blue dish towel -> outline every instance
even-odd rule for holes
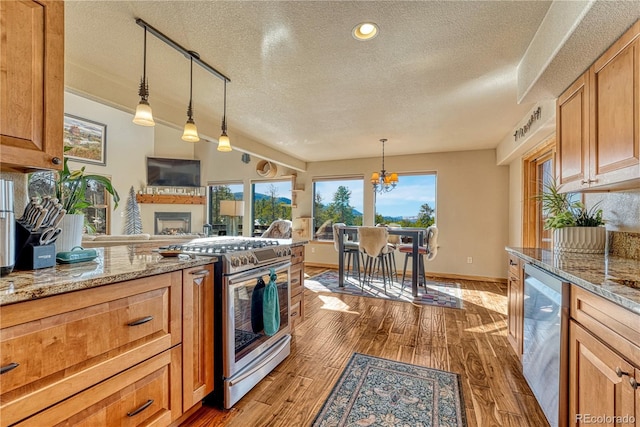
[[[274,269],[270,268],[270,278],[269,283],[264,287],[263,310],[263,315],[264,331],[266,335],[271,336],[275,335],[278,331],[280,326],[280,309],[277,286],[276,283],[277,276]]]

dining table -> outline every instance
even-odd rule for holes
[[[389,234],[410,237],[412,244],[412,270],[411,277],[412,293],[413,297],[418,297],[419,260],[419,247],[423,246],[426,233],[426,228],[414,227],[387,227]],[[338,283],[340,287],[344,287],[344,246],[345,236],[356,236],[359,226],[343,226],[338,228],[338,236],[339,240],[338,245],[339,252],[338,271],[339,278]]]

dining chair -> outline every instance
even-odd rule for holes
[[[398,249],[401,242],[401,236],[396,234],[389,234],[387,240],[387,251],[386,255],[390,269],[391,275],[396,280],[398,280],[398,274],[396,264],[395,253]],[[384,224],[380,223],[375,225],[378,227],[387,227],[387,229],[394,227],[399,227],[399,224]]]
[[[360,265],[360,255],[359,244],[350,240],[343,240],[343,252],[341,256],[346,257],[346,267],[345,271],[348,277],[350,266],[353,261],[353,273],[357,272],[359,284],[361,282]],[[333,223],[333,238],[335,250],[339,253],[339,240],[341,236],[348,237],[348,234],[340,234],[339,229],[345,226],[345,223]]]
[[[367,276],[370,284],[371,282],[376,261],[380,263],[383,277],[384,291],[386,295],[387,277],[392,284],[392,278],[390,274],[389,261],[386,255],[389,251],[388,244],[388,238],[389,234],[386,227],[366,226],[358,227],[358,235],[359,249],[363,254],[365,259],[363,287],[367,281]]]
[[[428,261],[432,261],[436,257],[438,249],[437,241],[438,237],[438,229],[435,224],[430,226],[425,230],[423,239],[424,245],[418,246],[418,253],[419,257],[418,262],[419,274],[422,278],[423,282],[426,288],[426,278],[424,256]],[[404,283],[408,261],[413,255],[413,244],[403,244],[399,246],[399,251],[405,254],[402,281],[402,290],[404,287]]]

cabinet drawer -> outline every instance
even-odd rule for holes
[[[6,306],[2,308],[0,339],[0,366],[18,366],[0,376],[2,425],[10,424],[53,404],[181,342],[181,272],[175,272]]]
[[[298,246],[291,248],[291,261],[292,265],[298,264],[303,262],[304,260],[304,246]]]
[[[295,297],[292,296],[291,299],[290,312],[290,316],[292,320],[301,316],[301,305],[302,297],[303,296],[299,295]]]
[[[153,425],[166,426],[181,415],[181,346],[177,346],[98,384],[18,424],[18,426],[41,426],[45,425],[58,426],[66,425],[83,426],[148,426]]]
[[[584,326],[594,335],[605,342],[636,365],[640,367],[640,330],[638,326],[640,322],[640,316],[620,306],[577,286],[573,285],[571,289],[571,317]]]
[[[303,272],[300,267],[296,268],[292,267],[290,274],[290,281],[291,295],[292,297],[301,294],[303,290]]]

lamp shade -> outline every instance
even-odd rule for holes
[[[227,152],[232,151],[229,138],[226,134],[227,133],[223,133],[219,138],[218,141],[218,145],[217,150],[223,152]]]
[[[244,215],[244,202],[236,200],[221,200],[220,203],[220,215],[226,216],[230,216],[235,217]]]
[[[155,124],[152,114],[152,110],[150,106],[147,101],[141,100],[137,106],[133,122],[138,125],[145,126],[154,126]]]
[[[188,120],[186,124],[185,123],[184,131],[182,136],[182,140],[189,142],[198,142],[200,139],[198,135],[197,127],[193,121],[193,120]]]

